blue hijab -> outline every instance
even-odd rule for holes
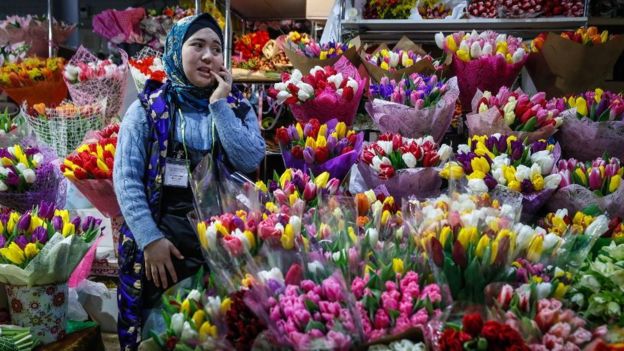
[[[199,88],[190,83],[185,74],[183,69],[182,54],[182,49],[187,32],[197,20],[208,21],[215,24],[218,30],[216,22],[209,14],[205,13],[200,15],[190,16],[183,18],[173,25],[166,38],[165,47],[163,57],[164,69],[168,79],[167,85],[165,89],[169,101],[178,105],[182,105],[190,107],[199,112],[208,112],[209,98],[214,89],[213,87]],[[207,28],[215,29],[214,25]],[[221,33],[217,32],[220,38],[222,37]]]

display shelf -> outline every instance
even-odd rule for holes
[[[433,42],[435,33],[440,32],[471,31],[492,30],[526,38],[530,38],[544,31],[555,31],[574,30],[581,26],[587,25],[588,17],[554,17],[548,18],[506,19],[472,18],[468,19],[444,20],[350,20],[342,21],[343,36],[349,32],[355,35],[359,35],[364,41],[396,41],[400,36],[405,35],[418,41]]]
[[[616,18],[594,17],[589,17],[588,21],[590,26],[611,27],[624,27],[624,18],[622,17]]]

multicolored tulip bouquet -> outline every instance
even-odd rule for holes
[[[307,74],[303,75],[301,71],[294,69],[291,74],[282,73],[282,83],[276,83],[267,93],[280,104],[287,103],[296,120],[304,123],[315,117],[324,123],[334,118],[351,126],[365,87],[366,80],[361,78],[356,68],[351,65],[346,58],[342,57],[334,66],[315,67]]]
[[[621,182],[624,172],[620,159],[613,157],[607,160],[598,158],[590,162],[580,162],[575,159],[561,160],[557,163],[555,171],[561,176],[562,180],[558,190],[548,204],[549,210],[564,208],[571,212],[580,211],[592,205],[597,206],[600,210],[608,213],[612,216],[624,217],[624,208],[622,204],[624,200],[624,187]]]
[[[32,58],[27,58],[18,63],[5,62],[0,69],[0,88],[15,101],[20,104],[25,102],[31,106],[37,103],[57,104],[67,97],[67,87],[63,80],[63,71],[65,62],[63,58],[54,58],[42,59],[36,57]]]
[[[119,215],[120,211],[113,185],[112,178],[113,167],[119,129],[119,124],[113,124],[100,131],[92,133],[86,137],[86,141],[64,160],[60,167],[62,172],[91,203],[96,208],[102,213],[108,217],[113,218]]]
[[[421,198],[438,195],[441,187],[441,180],[437,167],[443,164],[450,158],[452,150],[447,144],[438,145],[431,136],[414,139],[403,137],[399,134],[382,134],[377,141],[365,146],[358,167],[367,188],[373,189],[383,184],[391,195],[398,199],[405,197],[414,196]]]
[[[313,39],[306,33],[300,33],[296,31],[292,31],[287,35],[279,38],[278,42],[288,58],[295,68],[305,72],[309,71],[316,66],[324,66],[333,65],[339,61],[343,57],[355,65],[359,63],[358,53],[360,49],[360,40],[356,37],[347,43],[332,41],[322,44]]]
[[[332,178],[344,179],[357,160],[363,146],[363,133],[356,133],[348,128],[344,122],[339,122],[335,119],[322,124],[316,119],[312,119],[303,125],[298,123],[287,128],[282,127],[278,129],[276,133],[286,167],[300,169],[307,173],[309,169],[315,176],[327,171]]]
[[[546,94],[542,92],[530,96],[519,89],[512,91],[504,86],[495,94],[488,91],[476,93],[472,101],[472,114],[467,114],[466,123],[471,135],[490,135],[496,133],[508,135],[515,135],[522,140],[527,139],[528,143],[543,139],[547,139],[557,131],[566,115],[572,115],[574,111],[568,108],[563,99],[554,98],[549,100],[546,99]]]
[[[129,59],[128,62],[131,74],[138,92],[144,91],[145,83],[149,80],[163,83],[167,80],[161,56],[163,54],[148,47],[146,47],[137,54],[137,57]]]
[[[425,52],[422,47],[416,44],[404,36],[399,41],[392,49],[388,48],[386,44],[381,44],[376,50],[371,53],[362,53],[361,56],[362,61],[373,81],[380,82],[383,77],[387,77],[398,81],[414,73],[434,74],[437,64],[430,55]]]
[[[479,33],[472,31],[471,33],[457,32],[445,37],[442,33],[435,34],[435,41],[438,47],[443,50],[448,57],[452,58],[452,67],[457,77],[460,90],[460,100],[465,111],[470,108],[472,99],[478,90],[498,91],[502,86],[511,86],[528,58],[528,50],[522,42],[521,38],[501,34],[491,31],[486,31]]]
[[[375,123],[383,133],[398,133],[406,137],[416,138],[431,135],[435,141],[440,142],[451,123],[454,114],[456,102],[459,95],[459,90],[457,86],[457,79],[454,77],[447,81],[439,79],[436,75],[426,75],[418,73],[413,73],[408,77],[398,80],[392,80],[384,76],[378,84],[371,83],[370,90],[371,99],[365,105],[367,111]]]
[[[509,136],[496,134],[491,136],[473,136],[467,144],[460,145],[458,149],[457,160],[448,164],[442,172],[442,176],[448,179],[464,174],[468,181],[467,186],[470,191],[475,193],[493,191],[498,185],[506,187],[522,196],[523,214],[530,215],[536,213],[548,200],[559,186],[562,176],[553,171],[555,163],[559,160],[560,150],[556,145],[548,144],[543,140],[526,145],[515,136]],[[461,170],[456,170],[456,166],[461,166]]]
[[[624,137],[622,133],[624,129],[624,94],[596,89],[574,96],[568,96],[565,100],[569,108],[576,108],[576,119],[573,115],[565,119],[557,138],[565,155],[576,158],[582,161],[590,161],[605,154],[624,159],[624,150],[618,146],[624,143]]]

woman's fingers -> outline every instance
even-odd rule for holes
[[[167,268],[166,270],[165,265],[161,264],[160,264],[158,268],[159,277],[161,285],[162,288],[165,289],[168,287]]]
[[[225,82],[222,76],[219,74],[213,71],[209,72],[212,74],[219,83]]]
[[[178,278],[174,267],[171,261],[170,259],[169,261],[165,263],[166,272],[167,270],[171,279],[172,285],[176,283],[177,283]]]
[[[160,287],[159,270],[157,266],[155,265],[151,265],[151,270],[152,280],[154,284],[156,287]]]

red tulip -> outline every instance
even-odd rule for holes
[[[326,161],[329,157],[329,151],[327,147],[323,146],[316,149],[315,154],[315,161],[318,163],[322,163]]]
[[[281,127],[276,131],[276,136],[280,145],[287,145],[290,143],[290,139],[287,128]]]

